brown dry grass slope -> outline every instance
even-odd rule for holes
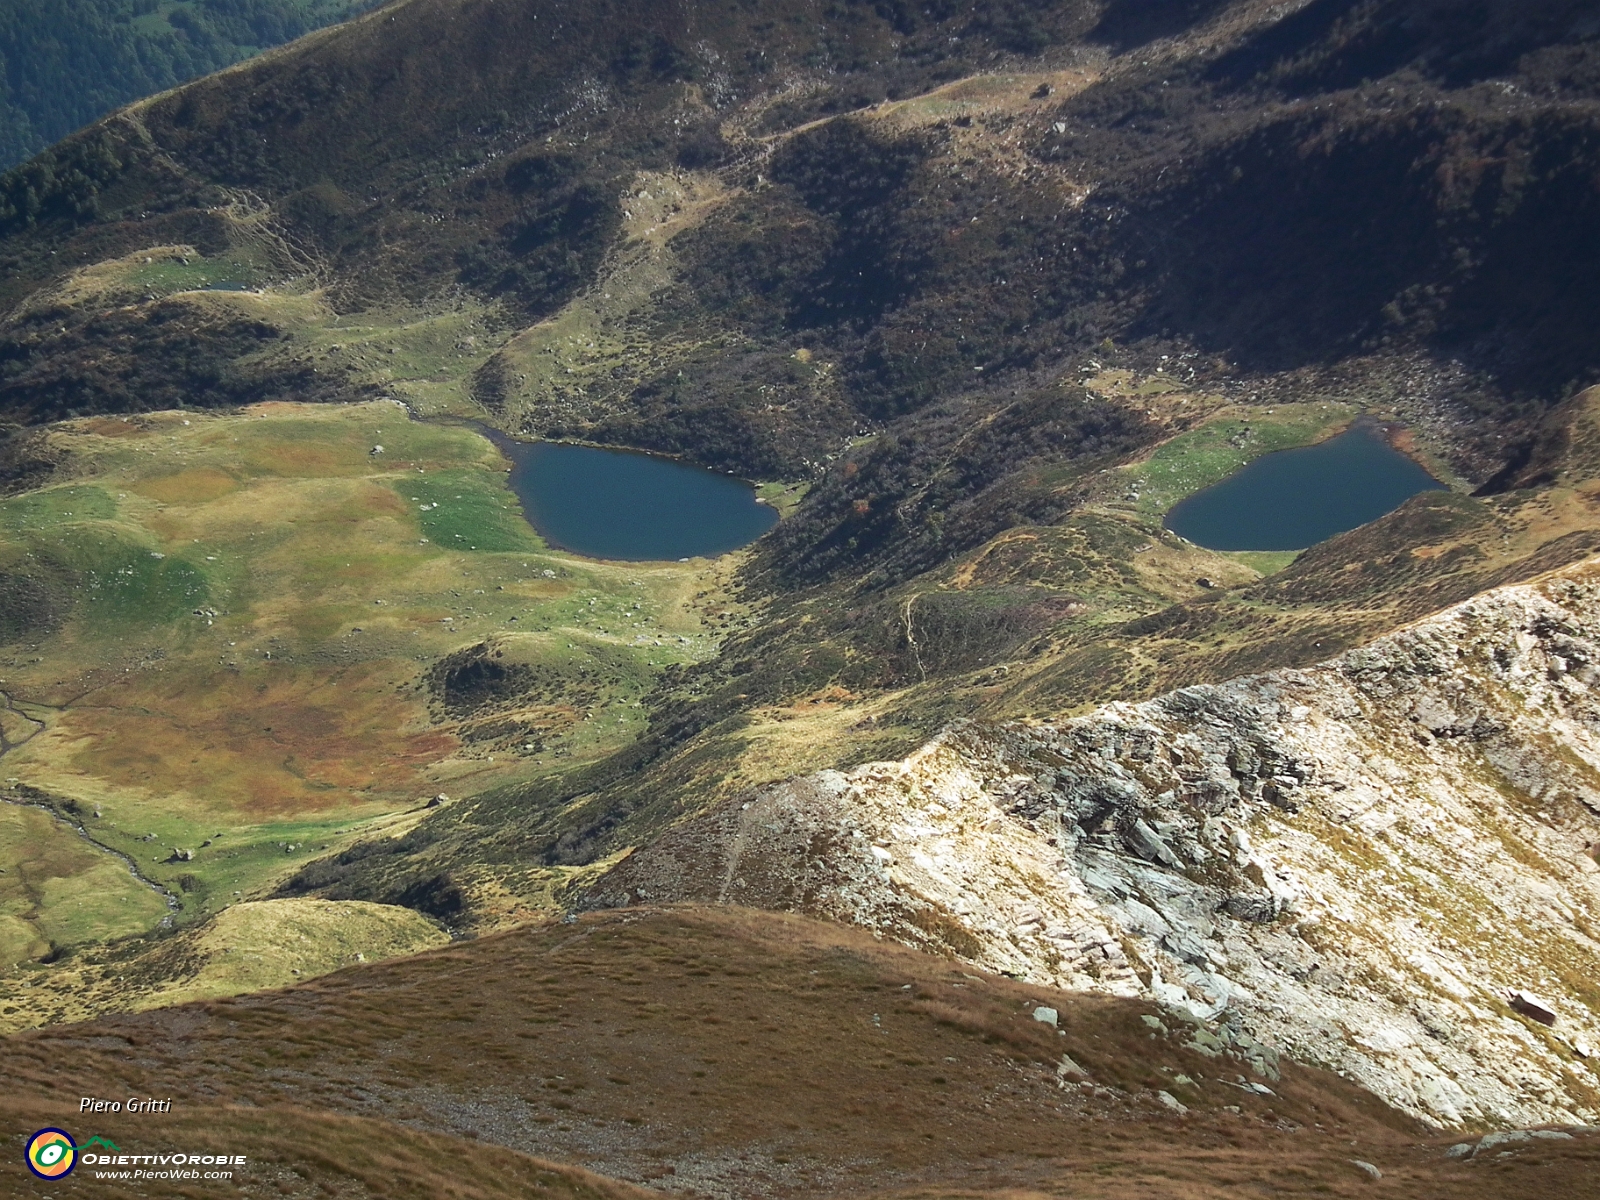
[[[1442,1142],[1338,1077],[1288,1064],[1269,1096],[1242,1088],[1244,1066],[1191,1049],[1182,1030],[1157,1031],[1151,1005],[1052,992],[977,973],[837,926],[735,908],[638,910],[520,929],[403,960],[340,972],[297,988],[22,1034],[0,1043],[0,1072],[11,1082],[10,1123],[18,1131],[59,1123],[79,1137],[107,1136],[132,1153],[175,1149],[203,1128],[261,1162],[240,1175],[249,1195],[532,1195],[529,1153],[679,1194],[723,1197],[868,1195],[1141,1197],[1396,1196],[1445,1199],[1580,1194],[1600,1158],[1593,1138],[1516,1148],[1509,1158],[1450,1163]],[[171,1095],[171,1116],[79,1118],[80,1096]],[[0,1167],[9,1195],[32,1188],[15,1159]],[[415,1170],[417,1180],[445,1179],[470,1161],[472,1172],[453,1184],[386,1183]],[[97,1194],[83,1169],[55,1197]],[[1059,1010],[1060,1030],[1033,1018],[1039,1004]],[[1385,1175],[1374,1183],[1353,1159],[1375,1163]],[[1181,1115],[1159,1098],[1164,1090],[1188,1110]]]
[[[81,1165],[64,1181],[47,1185],[26,1175],[18,1154],[10,1155],[0,1175],[0,1188],[5,1196],[118,1197],[137,1195],[179,1198],[235,1195],[243,1197],[332,1196],[378,1200],[500,1200],[514,1196],[548,1200],[642,1200],[653,1193],[596,1176],[581,1169],[550,1164],[504,1149],[401,1127],[389,1122],[279,1106],[260,1108],[226,1106],[201,1109],[163,1121],[160,1132],[152,1136],[149,1118],[125,1114],[93,1120],[99,1135],[131,1154],[220,1153],[245,1156],[249,1161],[230,1181],[96,1179],[94,1166]],[[0,1116],[11,1129],[32,1131],[36,1105],[9,1098],[0,1102]],[[146,1171],[174,1170],[151,1164]],[[132,1172],[131,1166],[106,1169]]]

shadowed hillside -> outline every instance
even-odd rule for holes
[[[370,0],[136,0],[62,0],[45,6],[11,0],[0,11],[0,164],[12,166],[117,107],[225,66],[373,6]]]
[[[1590,208],[1593,37],[1578,6],[1547,5],[1512,37],[1501,20],[1465,29],[1428,5],[1315,3],[1276,23],[1241,5],[1209,25],[1174,10],[1178,38],[1112,59],[1144,26],[1113,9],[1000,0],[966,13],[866,5],[503,5],[484,0],[412,0],[238,71],[195,84],[85,132],[7,178],[0,209],[11,303],[75,265],[178,242],[211,256],[239,243],[245,217],[280,237],[263,277],[310,271],[346,313],[459,288],[492,303],[504,324],[548,316],[612,266],[644,173],[688,171],[717,192],[671,235],[667,274],[629,321],[657,350],[588,379],[582,404],[554,403],[517,354],[492,359],[474,389],[505,423],[657,446],[754,474],[804,472],[852,432],[913,414],[905,436],[926,441],[919,411],[964,394],[983,412],[1110,340],[1195,354],[1186,367],[1202,381],[1316,368],[1365,354],[1382,380],[1403,361],[1444,371],[1469,426],[1454,437],[1465,468],[1486,478],[1526,417],[1593,369]],[[120,369],[83,372],[89,348],[209,369],[218,385],[187,389],[203,404],[285,390],[360,388],[260,356],[275,322],[240,323],[160,299],[105,320],[90,303],[12,316],[6,351],[6,404],[37,417],[150,404]],[[820,398],[790,358],[797,344],[836,366]],[[795,393],[774,417],[751,397]]]

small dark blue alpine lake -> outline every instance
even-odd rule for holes
[[[498,434],[492,438],[513,464],[508,483],[519,498],[529,523],[552,545],[587,557],[639,561],[715,556],[750,544],[778,521],[777,510],[757,500],[754,489],[744,481],[654,455],[563,443],[514,441]]]
[[[1374,426],[1359,423],[1342,434],[1318,444],[1270,453],[1259,457],[1228,478],[1181,501],[1164,517],[1165,526],[1193,543],[1210,549],[1234,551],[1299,550],[1385,515],[1416,493],[1445,487],[1411,459],[1395,450]]]

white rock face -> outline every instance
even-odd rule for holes
[[[693,898],[793,909],[850,922],[1040,984],[1153,998],[1222,1024],[1230,1045],[1258,1041],[1350,1076],[1391,1103],[1437,1125],[1523,1125],[1600,1120],[1600,1084],[1587,1048],[1600,1043],[1600,558],[1533,582],[1484,594],[1394,635],[1320,665],[1188,689],[1062,722],[954,725],[908,759],[794,779],[690,821],[609,873],[589,896],[591,906]],[[1536,1020],[1512,993],[1535,996],[1547,1011]]]

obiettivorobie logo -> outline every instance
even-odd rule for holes
[[[245,1155],[171,1153],[167,1154],[126,1154],[114,1143],[101,1137],[92,1137],[78,1145],[66,1131],[58,1128],[45,1128],[34,1133],[28,1141],[26,1157],[29,1168],[38,1178],[56,1181],[67,1176],[80,1164],[97,1167],[140,1167],[138,1171],[96,1172],[97,1178],[120,1178],[132,1180],[202,1178],[199,1171],[187,1171],[182,1168],[244,1166],[248,1160]],[[207,1171],[203,1178],[232,1178],[232,1171]]]
[[[49,1180],[59,1179],[69,1175],[77,1164],[79,1150],[98,1145],[118,1152],[120,1148],[113,1143],[97,1137],[89,1139],[82,1148],[76,1145],[66,1131],[56,1128],[48,1128],[37,1131],[29,1140],[26,1157],[30,1170],[38,1177]]]

